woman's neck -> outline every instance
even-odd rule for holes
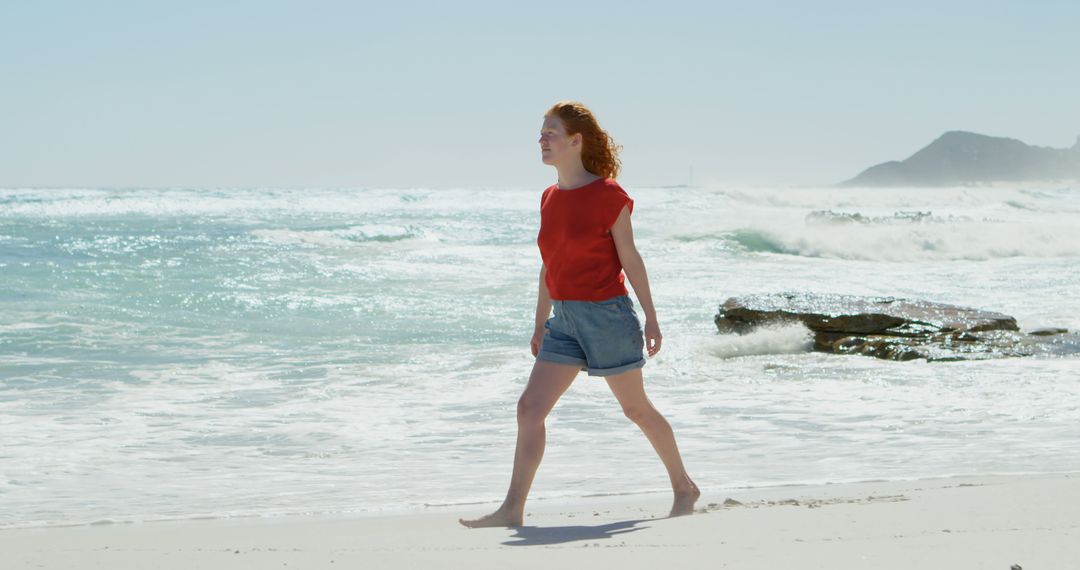
[[[564,190],[577,188],[593,182],[601,177],[587,171],[580,163],[569,167],[558,169],[558,188]]]

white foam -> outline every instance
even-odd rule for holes
[[[1080,188],[1064,187],[1036,189],[1021,187],[896,188],[882,189],[855,188],[729,189],[694,194],[678,207],[680,221],[659,226],[660,237],[691,246],[715,242],[718,249],[838,259],[899,262],[949,260],[983,260],[1014,257],[1071,257],[1080,255],[1080,225],[1075,222],[1080,209]],[[822,211],[830,211],[836,216],[815,216]]]
[[[762,251],[805,256],[857,260],[873,260],[898,262],[928,260],[982,260],[1007,257],[1059,257],[1080,256],[1080,226],[1048,223],[974,221],[933,224],[805,224],[746,229],[741,236],[756,236],[763,245],[750,248]]]
[[[749,333],[743,335],[733,334],[724,334],[718,335],[711,348],[712,353],[721,358],[730,358],[744,356],[782,354],[795,354],[811,351],[813,346],[813,332],[801,324],[802,323],[769,327],[760,327]]]

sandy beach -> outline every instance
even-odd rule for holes
[[[323,568],[530,568],[603,563],[625,568],[653,568],[666,563],[688,568],[970,569],[1080,569],[1080,473],[1043,475],[971,476],[904,481],[778,487],[711,493],[706,489],[695,515],[664,519],[669,499],[661,496],[606,497],[559,504],[533,501],[523,528],[466,529],[455,519],[486,513],[490,506],[443,508],[422,513],[388,516],[251,518],[98,525],[7,530],[0,533],[5,568]]]

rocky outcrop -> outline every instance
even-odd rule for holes
[[[714,320],[721,333],[745,334],[761,326],[800,322],[813,332],[815,350],[843,354],[861,354],[893,360],[925,359],[930,361],[979,359],[1046,354],[1080,354],[1080,336],[1063,329],[1049,328],[1022,333],[1013,317],[1001,313],[926,301],[895,298],[788,292],[730,298],[722,304]]]
[[[1073,148],[1061,149],[1028,145],[1016,139],[990,136],[964,131],[948,131],[903,161],[889,161],[868,168],[852,179],[839,183],[839,186],[877,187],[884,186],[935,186],[1007,182],[1062,180],[1080,180],[1080,136]]]

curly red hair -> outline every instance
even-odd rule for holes
[[[581,133],[583,137],[583,147],[581,157],[584,168],[595,175],[615,179],[620,174],[621,164],[617,154],[624,148],[614,143],[610,135],[602,129],[592,112],[583,104],[577,101],[564,100],[556,103],[544,114],[545,118],[555,116],[560,118],[568,135]]]

